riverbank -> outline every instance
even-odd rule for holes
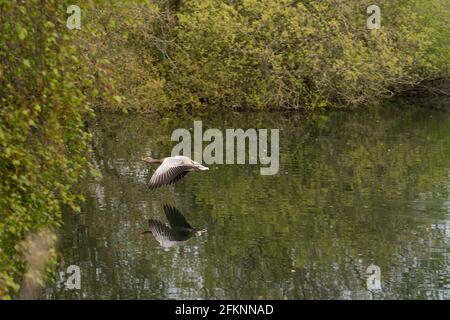
[[[101,31],[93,36],[82,33],[90,61],[109,60],[103,71],[116,86],[118,98],[111,103],[99,101],[97,109],[132,111],[141,113],[158,111],[162,112],[207,110],[213,106],[218,109],[231,110],[315,110],[326,108],[363,106],[396,95],[410,93],[427,94],[423,87],[425,83],[431,89],[439,83],[429,80],[446,77],[450,74],[450,48],[447,40],[450,35],[445,24],[445,1],[379,1],[383,24],[380,29],[367,30],[367,7],[360,1],[293,2],[288,0],[259,2],[245,1],[230,2],[209,0],[205,1],[180,1],[177,6],[137,3],[97,5],[91,8],[89,26],[102,26]],[[449,93],[450,87],[448,83],[442,88],[436,88],[433,93]]]

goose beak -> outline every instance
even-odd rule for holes
[[[205,229],[199,229],[197,230],[196,231],[196,235],[199,236],[201,236],[204,232],[205,234],[207,230]]]
[[[209,168],[199,164],[197,168],[202,171],[204,171],[209,170]]]

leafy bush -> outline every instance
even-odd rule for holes
[[[324,106],[359,105],[378,98],[387,97],[414,86],[422,80],[448,74],[449,70],[447,20],[445,6],[450,5],[449,0],[427,0],[401,1],[381,0],[376,3],[381,7],[382,29],[369,31],[366,27],[367,7],[373,2],[356,0],[295,1],[289,0],[229,0],[185,0],[181,1],[157,1],[150,3],[143,1],[113,2],[105,4],[100,1],[90,14],[92,26],[102,25],[104,31],[97,37],[90,37],[88,46],[92,62],[106,56],[113,62],[107,69],[125,100],[123,104],[102,104],[102,108],[113,110],[119,108],[144,112],[175,107],[200,108],[213,105],[225,108],[319,108]]]
[[[137,1],[96,1],[92,7],[88,8],[86,16],[86,26],[82,30],[83,55],[91,67],[103,71],[103,78],[113,84],[118,93],[115,97],[115,102],[108,99],[99,99],[96,104],[97,110],[115,110],[144,112],[163,109],[170,105],[169,99],[165,91],[165,80],[160,74],[160,60],[166,57],[164,53],[165,42],[163,35],[171,24],[169,20],[173,17],[161,11],[159,7],[151,3],[135,0]]]
[[[368,1],[347,1],[331,0],[325,1],[257,0],[225,1],[215,0],[183,1],[184,6],[178,16],[179,23],[175,30],[176,47],[174,47],[174,58],[177,67],[169,70],[168,91],[176,94],[176,100],[183,103],[197,103],[203,100],[228,106],[245,106],[265,108],[306,107],[314,108],[334,104],[360,104],[372,99],[389,95],[403,87],[412,86],[433,71],[432,59],[428,54],[435,38],[436,30],[426,24],[424,2],[418,1],[408,4],[397,1],[377,1],[382,10],[382,28],[378,30],[366,30],[366,24]],[[427,13],[439,11],[435,8]],[[428,1],[426,7],[432,7]]]
[[[98,79],[88,67],[87,63],[81,60],[74,37],[77,31],[66,28],[66,10],[69,4],[65,1],[53,0],[42,1],[30,0],[26,1],[0,1],[1,20],[0,25],[0,127],[0,298],[9,298],[20,289],[21,276],[26,270],[20,244],[28,234],[36,233],[40,230],[57,227],[60,223],[61,207],[66,206],[76,210],[81,197],[73,189],[74,184],[88,173],[86,155],[90,138],[84,129],[84,117],[93,113],[86,97],[95,97],[99,91],[108,92],[99,86]]]

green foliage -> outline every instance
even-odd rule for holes
[[[448,0],[417,0],[408,2],[381,0],[376,3],[381,7],[382,29],[369,31],[366,27],[367,7],[373,2],[356,0],[344,1],[340,0],[312,1],[272,0],[259,1],[253,0],[228,1],[218,0],[184,0],[152,4],[129,1],[125,4],[116,1],[106,6],[99,3],[93,14],[92,24],[104,23],[105,31],[100,42],[92,39],[91,46],[99,48],[97,56],[108,56],[114,63],[110,70],[125,100],[125,109],[142,111],[157,110],[175,106],[193,108],[215,105],[227,108],[241,107],[252,108],[318,108],[335,105],[360,105],[374,99],[391,96],[425,79],[449,74],[448,17]],[[103,105],[114,110],[117,104]]]
[[[184,1],[184,8],[179,15],[179,23],[175,30],[177,42],[174,55],[177,67],[169,71],[169,91],[179,93],[176,100],[185,103],[195,103],[195,99],[203,99],[219,105],[282,108],[304,106],[314,108],[334,104],[360,104],[377,97],[388,95],[406,86],[413,85],[428,73],[432,66],[427,56],[435,30],[427,26],[419,13],[423,6],[403,4],[399,1],[379,1],[378,5],[382,8],[382,29],[370,31],[366,29],[366,9],[370,3],[366,1],[308,1],[274,0],[261,1],[249,0],[226,2],[218,0],[196,1]]]
[[[450,5],[450,1],[446,0],[423,1],[419,0],[416,0],[411,3],[413,9],[418,15],[418,20],[420,25],[428,28],[431,35],[429,39],[431,43],[427,50],[427,55],[436,76],[444,76],[450,74],[450,30],[449,26],[450,20],[450,10],[448,9]]]
[[[73,189],[73,185],[88,173],[86,155],[90,136],[84,129],[84,117],[93,113],[86,97],[96,97],[99,91],[104,92],[87,63],[78,57],[78,49],[73,40],[77,30],[70,31],[65,25],[67,1],[34,1],[0,1],[1,18],[0,29],[0,126],[0,298],[8,299],[20,289],[21,277],[26,269],[20,243],[29,234],[45,229],[57,227],[60,223],[62,205],[78,210],[78,203],[81,198]]]
[[[119,110],[126,111],[131,110],[141,112],[164,109],[170,104],[165,91],[165,79],[160,76],[160,66],[159,61],[166,56],[161,56],[164,49],[165,43],[162,38],[166,29],[172,24],[167,20],[171,18],[160,11],[159,7],[146,1],[95,1],[92,6],[86,8],[85,27],[81,30],[80,41],[83,45],[83,55],[91,66],[102,71],[102,79],[106,80],[106,84],[113,84],[118,93],[111,101],[108,96],[104,96],[96,101],[96,108],[100,110]]]

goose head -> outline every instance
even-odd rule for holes
[[[155,159],[149,156],[145,157],[142,157],[141,160],[148,163],[153,164],[158,164],[162,163],[162,160],[164,159]]]

